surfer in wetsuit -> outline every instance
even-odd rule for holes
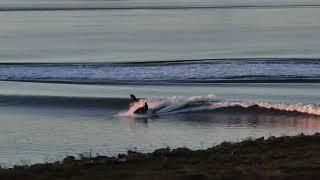
[[[148,104],[145,102],[144,106],[140,107],[136,110],[135,109],[134,114],[143,114],[147,113],[147,112],[149,108],[148,109]],[[135,95],[131,94],[130,93],[131,102],[130,106],[132,106],[134,103],[139,101],[140,100],[136,98]]]
[[[131,102],[138,102],[139,100],[134,96],[136,95],[130,94]]]
[[[133,112],[135,113],[133,114],[143,114],[147,113],[147,112],[149,108],[148,109],[148,104],[145,102],[144,106],[139,108]]]
[[[147,111],[148,111],[148,105],[146,101],[144,105],[144,110]]]

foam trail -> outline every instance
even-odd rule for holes
[[[166,99],[159,100],[155,99],[143,99],[138,102],[134,103],[129,107],[128,111],[119,113],[118,116],[135,117],[134,111],[139,108],[143,106],[145,102],[147,102],[152,112],[146,115],[168,115],[184,113],[204,111],[208,111],[217,110],[221,108],[229,108],[231,109],[237,107],[249,108],[253,106],[256,106],[262,109],[267,109],[276,111],[295,112],[303,113],[313,115],[320,115],[320,106],[316,104],[287,103],[265,102],[260,102],[238,101],[227,101],[219,100],[213,95],[209,95],[207,96],[179,97],[173,97]]]
[[[157,112],[158,115],[163,114],[161,115],[170,114],[174,114],[178,112],[178,109],[180,109],[188,105],[193,105],[206,102],[215,100],[216,96],[214,95],[210,95],[206,96],[196,96],[185,98],[187,97],[179,97],[175,96],[170,98],[161,100],[157,99],[141,99],[137,102],[135,102],[129,105],[129,107],[128,111],[122,112],[119,113],[118,116],[123,116],[132,117],[137,115],[133,113],[135,112],[134,111],[143,106],[145,102],[147,102],[149,107],[149,109],[151,109],[156,112]],[[188,111],[190,111],[190,108],[187,108]]]

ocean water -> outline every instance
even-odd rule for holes
[[[158,148],[169,146],[173,148],[185,146],[193,149],[206,148],[224,141],[239,141],[249,137],[291,135],[301,133],[311,134],[320,130],[320,55],[319,21],[320,5],[317,1],[266,1],[233,0],[227,1],[194,1],[190,0],[160,1],[28,1],[17,0],[13,1],[0,0],[0,165],[9,167],[16,164],[45,162],[61,159],[67,155],[75,155],[88,152],[111,156],[131,150],[150,152]],[[137,115],[132,112],[142,106],[146,101],[151,111],[143,115]],[[141,100],[136,103],[130,103],[128,94],[135,94]]]
[[[0,11],[1,32],[0,39],[0,62],[33,62],[48,63],[67,62],[71,63],[78,62],[134,62],[157,61],[193,60],[204,59],[253,58],[318,58],[320,37],[318,35],[320,23],[319,17],[320,11],[317,1],[280,1],[276,2],[260,1],[253,3],[249,1],[206,1],[201,2],[191,1],[174,2],[159,1],[160,4],[169,4],[165,7],[158,5],[153,1],[144,2],[126,1],[110,1],[91,4],[92,9],[76,10],[90,5],[87,1],[56,2],[26,3],[29,1],[19,1],[15,3],[6,3],[2,1]],[[203,4],[208,9],[197,7],[186,9],[191,4]],[[59,10],[59,6],[66,7],[73,5],[67,10]],[[121,9],[122,6],[133,7],[130,9]],[[7,5],[12,7],[6,12]],[[98,7],[110,9],[93,9]],[[43,7],[52,8],[48,11]],[[153,9],[157,7],[163,7],[160,9]],[[140,7],[145,4],[146,8]]]

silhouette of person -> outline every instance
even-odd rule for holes
[[[147,102],[145,102],[144,107],[144,111],[147,112],[148,110],[148,106]]]
[[[144,106],[140,107],[136,110],[135,109],[134,114],[143,114],[147,113],[148,109],[148,104],[145,102]]]
[[[138,102],[138,99],[134,96],[136,95],[130,94],[131,102]]]

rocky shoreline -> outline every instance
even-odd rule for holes
[[[203,150],[191,150],[187,148],[182,148],[172,149],[168,148],[158,149],[151,153],[143,153],[130,151],[126,154],[120,154],[116,157],[99,156],[95,157],[82,157],[78,159],[72,156],[68,156],[61,161],[57,161],[53,163],[36,164],[28,166],[16,166],[8,169],[0,168],[0,180],[33,180],[44,179],[48,180],[55,179],[63,180],[67,179],[78,180],[91,179],[89,180],[110,179],[137,179],[141,180],[148,179],[210,179],[309,179],[320,179],[320,133],[312,135],[306,135],[302,134],[295,136],[269,137],[268,139],[260,138],[254,140],[250,139],[235,143],[229,142],[224,142],[214,147]]]

